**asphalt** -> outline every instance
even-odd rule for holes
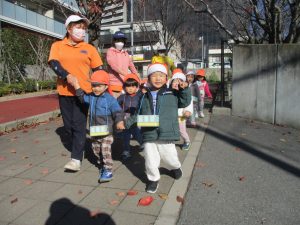
[[[182,163],[183,177],[175,181],[162,164],[160,185],[156,194],[149,194],[144,191],[146,181],[143,155],[136,142],[132,140],[133,158],[125,164],[120,161],[121,143],[117,138],[113,146],[114,170],[114,180],[104,184],[97,184],[98,170],[88,142],[86,148],[86,154],[81,171],[74,173],[68,173],[63,170],[63,166],[69,159],[70,154],[65,146],[63,125],[60,117],[44,119],[36,126],[24,127],[12,132],[3,132],[0,139],[0,224],[25,225],[57,224],[62,225],[103,225],[140,225],[207,224],[216,225],[267,224],[296,225],[300,224],[299,210],[300,206],[300,163],[300,131],[287,127],[280,127],[231,116],[229,109],[214,107],[212,115],[206,112],[206,118],[198,120],[198,127],[187,129],[192,139],[192,145],[189,151],[180,151],[180,141],[177,145],[179,157]],[[140,199],[151,195],[154,200],[149,206],[138,205]],[[42,119],[43,114],[28,116]],[[15,120],[11,124],[18,124]],[[53,111],[47,113],[53,115]]]

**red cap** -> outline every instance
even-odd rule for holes
[[[108,85],[108,87],[107,91],[112,95],[113,95],[111,89],[110,90],[109,79],[109,75],[106,71],[102,70],[98,70],[94,72],[91,77],[90,82],[92,83],[96,83]]]
[[[125,82],[129,79],[131,78],[138,82],[140,85],[140,79],[136,74],[130,73],[132,74],[127,74],[124,79],[124,83]]]

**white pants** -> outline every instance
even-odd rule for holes
[[[174,143],[170,142],[161,141],[157,141],[155,142],[146,142],[144,145],[144,152],[145,162],[146,172],[147,178],[151,181],[158,181],[160,178],[160,174],[159,170],[160,162],[161,159],[166,163],[169,168],[167,169],[177,169],[181,167],[181,164],[178,158],[177,151]]]

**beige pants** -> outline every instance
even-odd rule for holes
[[[177,151],[174,143],[170,142],[157,141],[155,142],[146,142],[144,145],[144,154],[145,160],[146,174],[147,176],[150,181],[158,181],[160,178],[159,165],[160,167],[160,160],[163,160],[164,164],[165,162],[169,168],[167,169],[177,169],[181,167],[181,164],[178,158]]]

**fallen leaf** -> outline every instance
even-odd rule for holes
[[[141,197],[143,198],[139,199],[138,206],[146,206],[150,205],[153,201],[154,200],[152,196],[144,196],[146,197]]]
[[[62,156],[64,157],[68,155],[64,153],[61,153],[61,157]]]
[[[168,195],[166,194],[159,194],[159,197],[164,200],[167,200],[168,199]]]
[[[245,180],[245,176],[240,176],[239,179],[239,181],[244,181]]]
[[[117,192],[116,195],[120,197],[123,197],[127,194],[124,192]]]
[[[18,198],[13,198],[15,199],[11,200],[11,204],[13,204],[17,202],[18,200]]]
[[[117,200],[112,200],[111,202],[110,200],[110,205],[113,205],[114,206],[119,204],[119,201]]]
[[[213,182],[209,181],[205,181],[201,183],[206,187],[211,187],[215,184]]]
[[[133,190],[129,190],[127,193],[128,196],[133,196],[138,194],[138,191]]]
[[[206,164],[200,161],[198,161],[195,163],[195,167],[198,168],[202,168],[206,166]]]
[[[246,136],[248,134],[244,133],[241,133],[242,136]]]
[[[35,140],[34,143],[37,144],[39,143],[39,140]]]
[[[29,168],[33,166],[33,164],[31,163],[29,164],[27,164],[26,167],[30,167]]]
[[[24,183],[27,185],[31,185],[33,182],[34,181],[27,179],[29,180],[25,180]]]
[[[28,159],[30,157],[26,156],[23,156],[22,159]]]
[[[83,192],[84,191],[80,190],[78,192],[79,195],[83,194]]]
[[[44,150],[43,155],[46,155],[48,153],[45,151]]]
[[[184,203],[184,201],[183,197],[179,196],[177,196],[176,199],[176,201],[182,204]]]
[[[16,149],[11,149],[10,152],[16,154],[16,152],[17,154]]]
[[[238,151],[238,153],[241,149],[237,147],[236,146],[235,151]]]
[[[286,142],[286,140],[282,138],[279,140],[282,142]]]
[[[49,173],[49,170],[48,169],[44,169],[40,172],[45,175]]]
[[[6,159],[6,157],[2,156],[0,156],[0,161],[2,161]]]
[[[23,130],[22,133],[28,133],[28,130]]]
[[[90,211],[90,216],[91,218],[95,218],[98,217],[99,213],[100,215],[101,213],[99,209],[97,209],[93,211]]]

